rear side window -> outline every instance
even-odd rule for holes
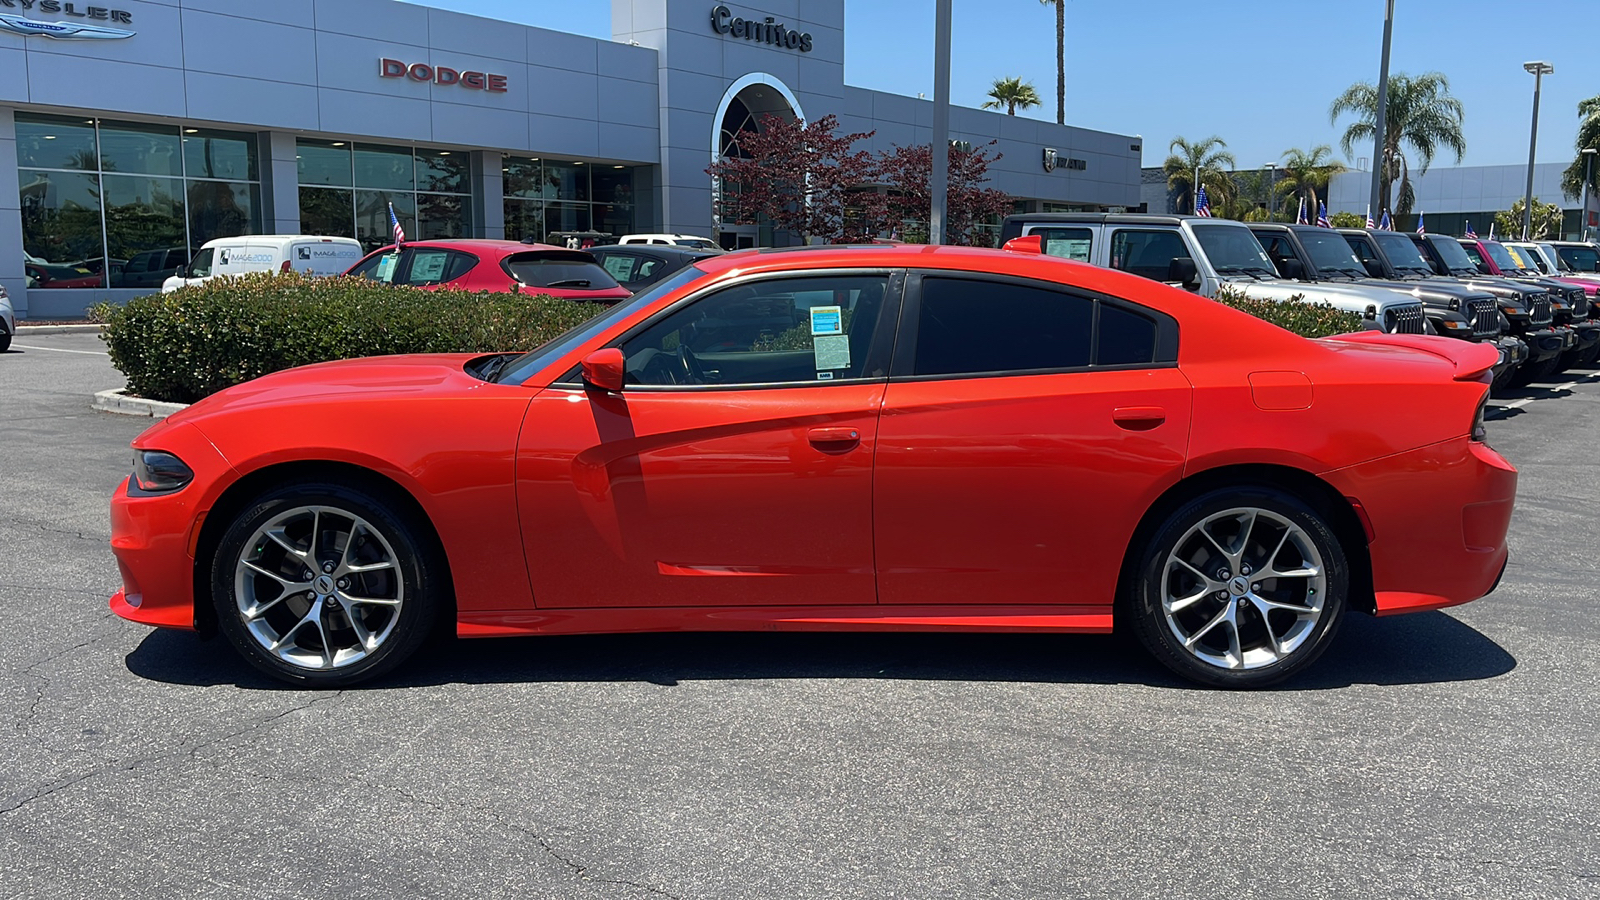
[[[476,260],[470,255],[446,249],[434,248],[420,248],[407,250],[410,257],[405,283],[412,285],[429,285],[445,283],[461,276],[471,269]]]
[[[620,283],[625,283],[633,280],[633,270],[637,258],[629,254],[618,253],[605,255],[602,266],[611,277]]]
[[[1020,372],[1153,363],[1157,357],[1158,331],[1155,319],[1122,306],[1048,288],[993,281],[943,277],[922,278],[913,375],[924,376]]]
[[[620,285],[607,271],[587,257],[546,255],[536,252],[517,254],[506,258],[503,264],[505,269],[520,282],[528,287],[586,290],[604,290],[616,288]]]
[[[1045,254],[1082,262],[1090,262],[1092,232],[1086,228],[1046,227],[1033,229],[1029,234],[1041,236],[1041,248]]]
[[[1174,231],[1148,231],[1118,230],[1111,239],[1111,267],[1157,281],[1170,281],[1171,264],[1175,259],[1191,257],[1180,235]]]

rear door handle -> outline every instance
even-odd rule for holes
[[[808,439],[811,444],[822,446],[832,449],[838,449],[851,445],[859,444],[861,439],[860,429],[852,427],[815,427],[808,430]]]
[[[1166,417],[1164,409],[1158,407],[1145,406],[1141,407],[1125,407],[1113,409],[1113,420],[1118,426],[1128,430],[1146,430],[1154,428],[1164,423]]]

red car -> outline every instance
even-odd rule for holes
[[[463,239],[408,242],[398,248],[392,245],[373,251],[344,274],[381,281],[427,288],[450,287],[473,291],[505,292],[515,290],[551,295],[559,298],[611,303],[632,296],[586,252],[543,245],[499,240]]]
[[[125,586],[110,599],[117,615],[154,626],[222,631],[253,665],[284,680],[316,686],[349,685],[392,669],[442,625],[464,637],[684,630],[1099,632],[1130,626],[1165,665],[1198,682],[1235,688],[1265,685],[1300,671],[1324,650],[1347,609],[1387,615],[1461,604],[1491,592],[1505,566],[1517,471],[1484,442],[1482,415],[1495,348],[1451,339],[1366,332],[1312,341],[1198,296],[1135,276],[1032,253],[907,245],[740,253],[706,258],[528,354],[387,357],[327,363],[273,374],[219,393],[155,425],[134,441],[135,471],[112,498],[113,545]]]

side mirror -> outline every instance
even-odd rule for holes
[[[624,357],[619,348],[605,348],[593,352],[584,358],[581,364],[583,378],[586,385],[593,388],[610,392],[619,392],[623,389],[624,375]]]
[[[185,279],[189,277],[189,270],[187,265],[181,265],[175,268],[174,275],[181,279]]]
[[[1286,279],[1295,280],[1304,280],[1306,276],[1306,267],[1298,258],[1284,258],[1278,262],[1281,273]]]
[[[1195,261],[1188,257],[1176,257],[1169,262],[1166,281],[1179,284],[1190,290],[1195,290],[1201,285],[1198,271]]]
[[[1365,269],[1370,277],[1377,279],[1385,278],[1381,267],[1376,259],[1369,258],[1362,261]]]

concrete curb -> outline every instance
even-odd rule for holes
[[[128,396],[124,388],[97,392],[94,396],[93,409],[123,415],[164,418],[183,409],[187,408],[187,404],[163,402]]]
[[[41,325],[30,325],[19,322],[14,337],[19,337],[72,333],[93,333],[101,331],[104,326],[97,324]]]

